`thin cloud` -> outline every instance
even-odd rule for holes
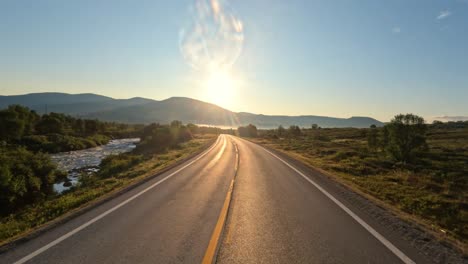
[[[443,12],[442,10],[436,18],[437,20],[441,20],[446,18],[452,15],[452,12],[448,10],[443,10]]]
[[[393,27],[392,30],[393,33],[397,34],[401,33],[401,28],[399,27]]]

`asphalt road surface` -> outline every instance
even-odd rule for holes
[[[231,136],[221,135],[213,146],[199,155],[126,193],[119,196],[0,255],[0,263],[198,263],[214,261],[218,263],[432,263],[404,240],[390,233],[367,215],[363,215],[344,200],[329,182],[314,175],[310,175],[286,158],[245,140]],[[214,252],[210,258],[210,250]]]

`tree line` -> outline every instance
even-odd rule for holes
[[[4,145],[18,145],[23,146],[29,150],[52,153],[75,150],[93,147],[107,143],[110,138],[118,138],[134,136],[141,130],[142,125],[131,125],[87,119],[76,118],[68,115],[57,113],[52,113],[40,115],[34,111],[19,105],[12,105],[5,109],[0,111],[0,141]]]
[[[56,195],[53,189],[53,184],[66,179],[66,173],[59,170],[46,153],[73,150],[87,148],[106,143],[112,137],[141,137],[141,142],[132,154],[111,156],[102,161],[103,171],[99,173],[97,177],[108,177],[119,171],[140,162],[144,156],[163,152],[193,138],[194,133],[220,133],[220,129],[200,127],[192,124],[184,125],[179,121],[173,121],[170,125],[151,124],[146,126],[121,124],[88,119],[77,118],[62,114],[54,113],[40,115],[24,106],[14,105],[0,111],[0,216],[5,216],[25,207],[51,198]]]
[[[407,163],[412,161],[419,155],[423,153],[427,150],[426,137],[428,126],[432,126],[436,128],[460,128],[468,127],[468,122],[453,122],[443,123],[439,121],[435,121],[430,125],[426,124],[424,118],[413,114],[398,114],[390,122],[381,127],[373,125],[368,129],[363,131],[367,136],[367,141],[369,150],[375,152],[386,153],[394,160],[398,162]],[[237,131],[239,136],[244,137],[253,137],[262,136],[278,138],[291,138],[303,136],[304,132],[299,126],[292,125],[287,129],[280,125],[277,129],[259,131],[254,125],[250,124],[247,126],[240,126]],[[309,130],[313,131],[313,136],[318,140],[327,141],[327,136],[320,133],[321,127],[316,124],[312,124]]]

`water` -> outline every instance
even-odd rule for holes
[[[68,172],[68,178],[71,182],[72,186],[76,185],[79,181],[79,177],[82,172],[89,173],[93,173],[99,170],[98,166],[104,158],[110,155],[118,154],[130,151],[134,149],[136,145],[140,140],[139,138],[128,138],[126,139],[121,139],[111,140],[108,144],[93,148],[75,151],[57,153],[51,155],[52,161],[56,163],[59,169]],[[54,190],[58,193],[60,193],[71,188],[71,187],[64,186],[64,182],[54,184]]]

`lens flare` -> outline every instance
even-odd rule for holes
[[[194,5],[190,9],[190,20],[188,25],[180,30],[179,39],[179,45],[181,53],[188,64],[197,70],[208,70],[214,68],[227,68],[233,65],[238,58],[242,50],[244,38],[244,27],[242,22],[235,14],[233,10],[229,5],[226,0],[196,0]]]
[[[223,70],[217,69],[213,69],[209,74],[205,82],[206,93],[205,96],[209,101],[218,105],[226,107],[231,103],[233,98],[235,95],[236,82],[229,73]]]

